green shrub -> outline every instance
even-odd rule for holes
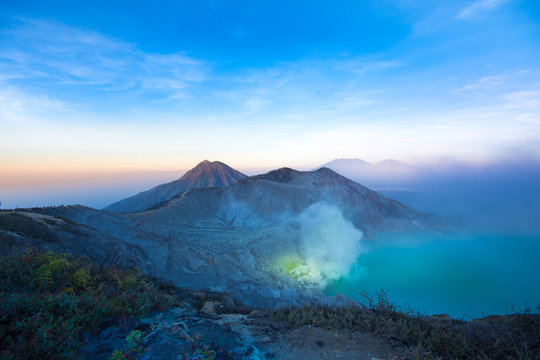
[[[70,278],[70,282],[74,287],[79,288],[84,288],[91,279],[91,277],[87,269],[83,268],[79,268]]]
[[[117,350],[110,356],[109,360],[123,360],[121,359],[130,360],[138,360],[144,353],[142,333],[140,330],[132,330],[126,338],[126,343],[122,349],[123,350]]]
[[[153,309],[162,308],[171,302],[171,298],[163,292],[151,281],[136,271],[107,268],[99,271],[90,264],[77,260],[66,254],[43,253],[31,250],[27,254],[0,257],[0,359],[77,359],[81,348],[80,337],[82,331],[94,329],[106,319],[114,317],[142,315]]]
[[[216,351],[210,346],[202,342],[202,336],[200,333],[196,333],[192,336],[186,336],[190,347],[190,351],[186,353],[181,356],[177,356],[178,360],[214,360],[216,357]]]

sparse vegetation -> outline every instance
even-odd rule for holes
[[[130,360],[137,360],[144,354],[145,350],[143,346],[143,333],[139,330],[132,330],[126,338],[126,342],[122,350],[117,350],[110,356],[109,360],[123,360],[121,359]]]
[[[0,359],[76,359],[82,346],[80,338],[82,332],[94,329],[106,319],[121,317],[142,315],[153,309],[163,308],[171,302],[171,298],[149,279],[136,270],[123,270],[105,267],[100,269],[86,262],[66,254],[45,253],[30,249],[25,254],[0,257]]]
[[[209,345],[202,342],[202,336],[200,333],[196,333],[192,336],[186,335],[190,348],[190,351],[186,353],[181,356],[178,356],[178,360],[193,360],[197,359],[204,360],[212,360],[216,358],[216,351],[211,347]]]
[[[336,329],[356,329],[380,335],[401,342],[411,349],[410,355],[416,359],[536,359],[540,354],[540,315],[525,313],[508,316],[496,316],[470,322],[456,320],[446,317],[427,317],[412,313],[401,311],[389,302],[385,293],[381,292],[376,300],[366,296],[364,304],[337,307],[317,305],[283,308],[270,312],[270,319],[288,329],[306,326],[315,326]]]
[[[59,241],[59,236],[46,225],[46,224],[38,222],[27,216],[14,211],[5,211],[0,214],[0,229],[8,231],[23,236],[42,239],[44,241],[55,242]]]

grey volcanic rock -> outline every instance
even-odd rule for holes
[[[219,161],[210,162],[205,160],[185,174],[179,179],[169,183],[159,185],[151,189],[107,206],[104,210],[123,212],[137,212],[146,210],[175,196],[188,189],[199,187],[221,187],[231,185],[247,176]]]
[[[301,217],[307,210],[316,204],[327,204],[339,210],[340,216],[357,229],[363,232],[365,241],[378,232],[434,229],[440,226],[437,220],[372,191],[326,168],[311,172],[303,172],[283,168],[266,174],[246,178],[228,187],[194,188],[183,192],[152,210],[136,213],[115,213],[76,206],[34,209],[18,213],[46,226],[57,235],[58,240],[37,245],[48,250],[64,250],[89,257],[99,262],[139,267],[145,273],[171,282],[178,286],[229,293],[249,305],[268,307],[314,302],[347,303],[348,299],[341,297],[329,298],[318,288],[295,279],[284,266],[284,259],[296,259],[300,262],[307,260],[303,245]],[[339,244],[343,239],[336,233],[335,243]]]
[[[164,203],[158,208],[152,211],[140,214],[139,218],[152,219],[150,223],[158,222],[162,219],[178,219],[178,226],[192,226],[200,228],[249,229],[253,231],[281,224],[288,219],[298,215],[312,204],[321,202],[337,206],[342,210],[344,217],[365,233],[369,235],[382,231],[396,231],[419,230],[433,227],[435,223],[432,218],[350,180],[327,168],[322,168],[313,172],[302,172],[287,168],[282,168],[265,174],[247,178],[229,187],[209,189],[192,189]]]

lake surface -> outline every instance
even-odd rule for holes
[[[325,290],[329,294],[343,293],[359,300],[363,292],[373,296],[382,289],[388,292],[390,300],[404,310],[411,310],[426,314],[448,314],[453,317],[469,319],[494,314],[508,314],[528,308],[534,311],[540,304],[540,237],[527,237],[459,234],[455,233],[416,233],[412,234],[384,234],[373,240],[364,241],[365,251],[359,258],[349,276],[329,284]]]

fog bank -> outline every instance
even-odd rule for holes
[[[540,190],[540,161],[525,161],[500,162],[490,164],[476,165],[453,162],[445,162],[435,165],[410,166],[403,163],[385,162],[384,166],[377,164],[369,166],[364,165],[360,166],[353,161],[342,161],[336,169],[341,174],[359,183],[416,209],[425,212],[445,216],[457,216],[472,231],[484,233],[540,235]],[[408,172],[403,174],[403,168]],[[376,168],[377,173],[371,168]]]

